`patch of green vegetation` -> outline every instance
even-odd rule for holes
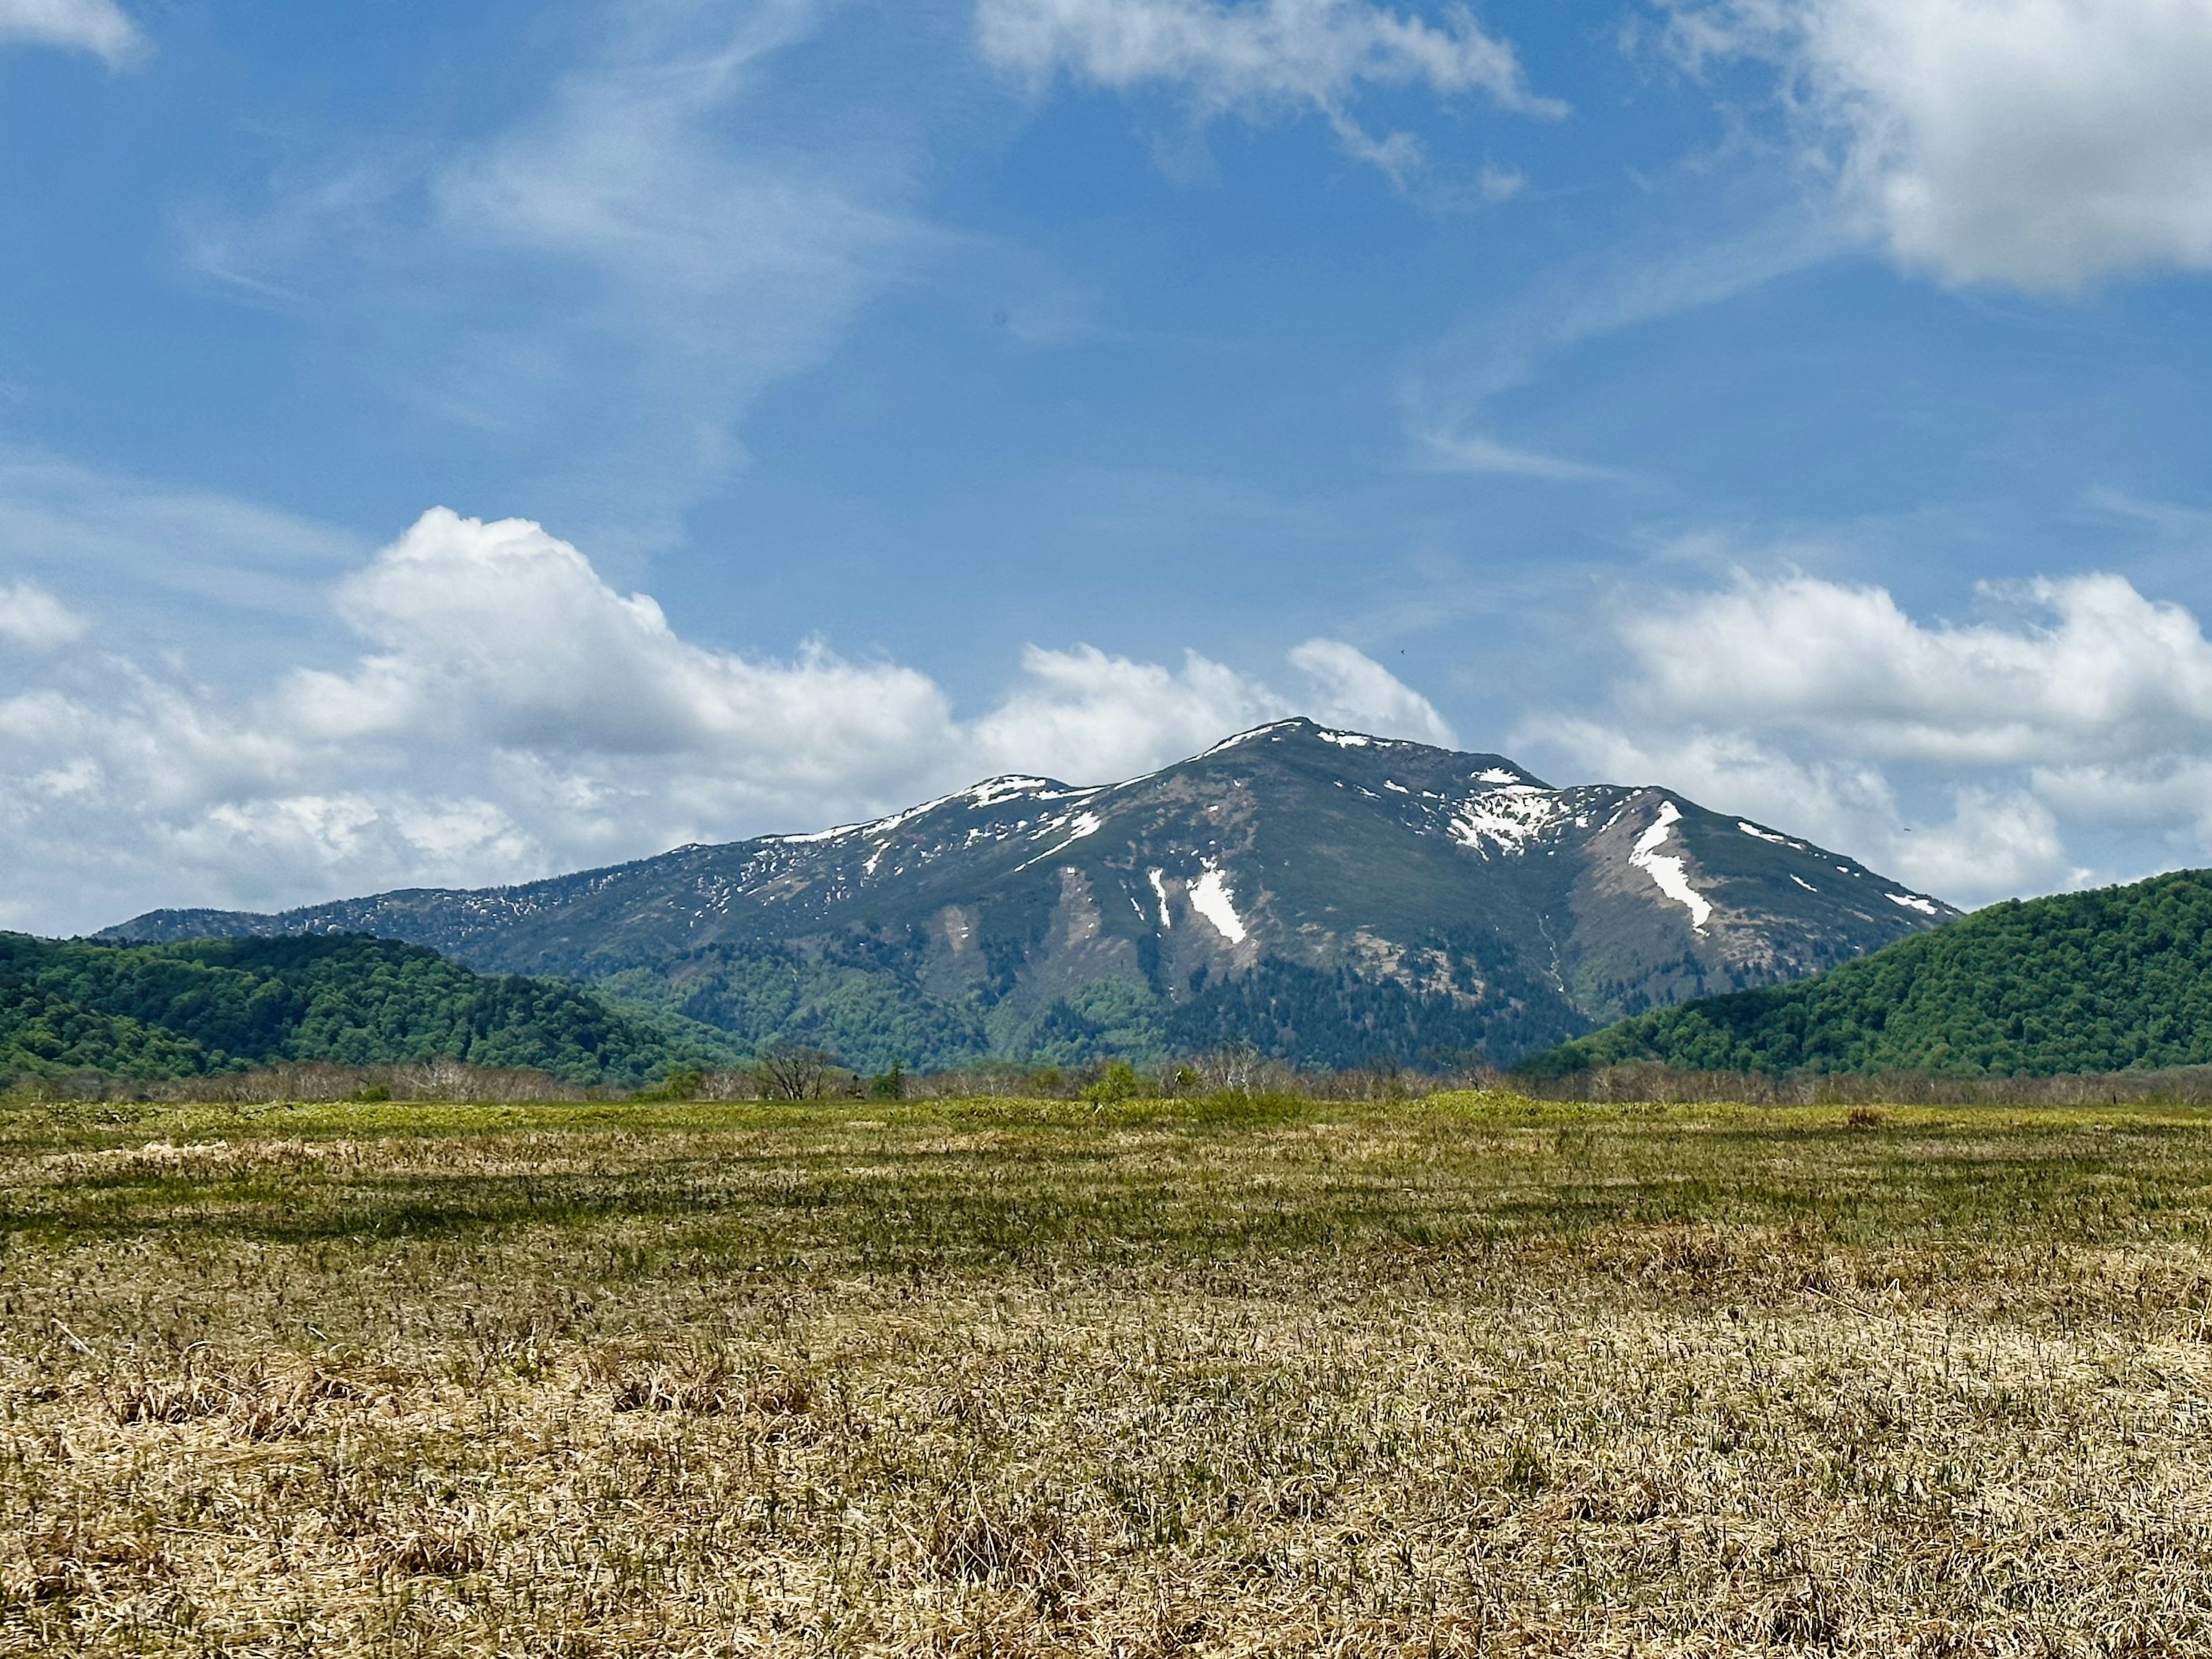
[[[1288,1249],[1492,1249],[1510,1237],[1570,1240],[1621,1225],[1809,1229],[1841,1247],[1936,1248],[1960,1239],[2083,1243],[2139,1237],[2144,1225],[2197,1240],[2205,1236],[2212,1165],[2204,1110],[2177,1108],[1899,1108],[1865,1125],[1837,1107],[1576,1107],[1491,1092],[1371,1105],[1228,1094],[1189,1100],[1118,1097],[1102,1090],[1096,1099],[410,1105],[398,1103],[0,1109],[0,1158],[59,1159],[46,1176],[0,1194],[0,1234],[226,1234],[269,1241],[520,1238],[549,1229],[607,1240],[658,1231],[656,1253],[727,1271],[873,1272],[1012,1262],[1205,1261]]]
[[[1167,987],[1152,960],[1145,973],[1106,975],[1039,1006],[1012,995],[1021,957],[1012,953],[978,980],[942,984],[933,981],[919,938],[857,932],[799,945],[714,947],[592,980],[592,988],[626,1013],[653,1010],[717,1028],[749,1052],[775,1042],[825,1049],[862,1073],[882,1072],[896,1062],[926,1073],[989,1060],[1076,1066],[1117,1058],[1139,1063],[1237,1045],[1307,1069],[1358,1068],[1380,1059],[1403,1065],[1446,1066],[1524,1053],[1589,1026],[1540,987],[1496,963],[1498,950],[1440,937],[1435,947],[1462,995],[1269,957],[1247,970]],[[1463,994],[1472,985],[1488,984],[1492,994],[1479,1000]],[[1133,940],[1141,958],[1152,942]]]
[[[726,1064],[733,1048],[721,1036],[665,1013],[642,1019],[612,1009],[588,990],[555,981],[477,974],[421,947],[362,936],[214,939],[144,946],[55,941],[0,933],[0,1079],[63,1077],[84,1071],[149,1080],[194,1077],[296,1060],[364,1066],[446,1059],[487,1067],[536,1068],[572,1083],[632,1085],[675,1067]]]
[[[1554,1077],[1615,1064],[1655,1060],[1682,1071],[1768,1073],[1916,1072],[1938,1077],[2035,1076],[2146,1070],[2212,1064],[2212,872],[2186,872],[2114,889],[2001,903],[1804,981],[1651,1011],[1535,1057],[1521,1068],[1531,1075]]]

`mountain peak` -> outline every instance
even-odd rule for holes
[[[809,1033],[863,1063],[943,1063],[985,1053],[1067,1057],[1241,1041],[1316,1064],[1474,1049],[1500,1061],[1649,1006],[1802,975],[1948,919],[1951,908],[1796,838],[1705,810],[1672,791],[1599,785],[1554,787],[1506,757],[1345,731],[1299,718],[1267,723],[1146,776],[1097,787],[1008,774],[863,823],[683,851],[580,875],[477,892],[388,894],[269,916],[158,911],[110,931],[133,940],[228,933],[368,932],[429,945],[476,968],[609,977],[747,1038]]]

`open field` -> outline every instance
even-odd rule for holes
[[[1237,1103],[15,1108],[0,1117],[0,1651],[313,1654],[951,1653],[2203,1654],[2212,1647],[2212,1119],[2195,1108],[1593,1108],[1463,1095],[1401,1104]]]

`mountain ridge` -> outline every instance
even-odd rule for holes
[[[154,945],[54,940],[0,932],[0,1080],[90,1072],[148,1080],[200,1076],[292,1060],[361,1066],[447,1060],[488,1066],[538,1068],[574,1084],[632,1086],[674,1066],[708,1066],[735,1058],[722,1034],[665,1019],[637,1018],[579,985],[521,976],[477,974],[420,945],[358,935],[204,939]]]
[[[2212,1065],[2212,871],[2182,871],[2124,885],[1991,905],[1934,933],[1911,937],[1805,980],[1654,1010],[1527,1060],[1525,1071],[1554,1077],[1619,1063],[1653,1060],[1680,1070],[1759,1073],[1915,1072],[1940,1077],[2039,1076]]]
[[[1948,919],[1952,908],[1784,832],[1716,813],[1660,787],[1552,786],[1501,754],[1449,750],[1292,720],[1264,725],[1140,778],[1094,787],[1011,774],[863,823],[725,844],[694,844],[621,865],[489,890],[409,889],[283,912],[151,911],[101,935],[131,939],[362,931],[431,946],[475,969],[580,978],[757,1041],[777,1036],[827,1039],[861,1064],[944,1062],[989,1054],[1067,1060],[1237,1039],[1312,1065],[1450,1053],[1507,1060],[1655,1005],[1803,975]]]

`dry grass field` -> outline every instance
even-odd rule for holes
[[[1460,1095],[1394,1105],[1236,1103],[7,1108],[0,1126],[0,1652],[299,1654],[2212,1654],[2212,1135],[2197,1109],[1587,1107]]]

